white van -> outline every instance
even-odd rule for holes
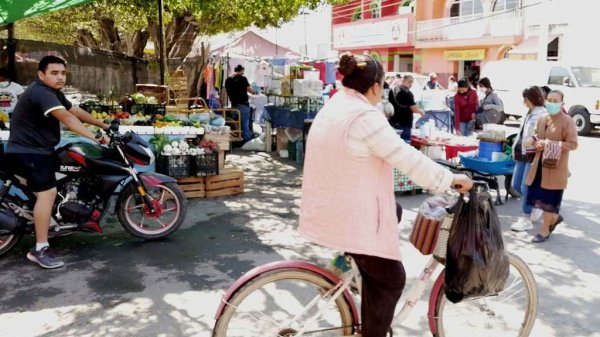
[[[485,64],[482,70],[481,78],[486,77],[490,79],[492,86],[504,103],[505,114],[520,117],[526,113],[522,95],[524,89],[533,85],[542,86],[546,85],[552,89],[561,90],[565,95],[565,108],[574,119],[579,135],[587,135],[595,126],[600,125],[600,67],[555,62],[503,60],[504,61],[491,61]]]

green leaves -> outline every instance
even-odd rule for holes
[[[81,45],[83,31],[88,38],[92,36],[99,41],[100,48],[112,50],[107,44],[116,44],[115,39],[106,37],[107,32],[116,31],[120,35],[132,34],[148,27],[150,23],[158,23],[158,0],[97,0],[89,4],[69,8],[20,21],[16,24],[18,37],[68,44],[72,44],[79,40]],[[346,3],[347,0],[164,0],[164,17],[165,27],[176,18],[183,18],[194,21],[199,34],[207,35],[243,29],[253,25],[263,28],[289,21],[298,15],[300,8],[313,9],[325,2],[333,4]],[[115,30],[108,29],[108,23],[113,25]],[[119,40],[126,40],[123,35]]]

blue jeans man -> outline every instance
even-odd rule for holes
[[[252,133],[250,127],[250,117],[251,109],[249,105],[243,104],[238,104],[233,107],[233,108],[237,109],[240,111],[241,115],[241,121],[242,137],[244,141],[247,141],[252,139]]]

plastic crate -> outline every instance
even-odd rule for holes
[[[191,166],[190,175],[195,176],[210,176],[219,174],[219,153],[216,151],[209,154],[200,155],[191,157]]]
[[[131,108],[131,112],[132,114],[141,113],[147,115],[155,115],[157,114],[166,115],[166,105],[162,104],[134,104]]]
[[[156,172],[169,176],[174,177],[185,177],[190,176],[190,156],[186,155],[176,155],[164,156],[160,155],[162,156],[158,156],[156,163]]]
[[[447,144],[446,146],[445,144],[446,159],[448,160],[457,157],[459,152],[466,152],[473,151],[478,149],[478,145],[455,145]]]
[[[91,111],[102,112],[111,113],[115,113],[121,110],[121,107],[118,105],[111,105],[101,104],[98,102],[84,102],[79,105],[83,110],[89,113],[93,112]]]
[[[460,160],[463,166],[468,169],[478,172],[486,174],[497,175],[505,175],[512,174],[514,169],[515,161],[511,159],[502,161],[491,161],[483,159],[477,158],[468,157],[460,156]]]

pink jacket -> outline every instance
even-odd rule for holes
[[[363,158],[351,154],[348,150],[348,132],[354,120],[362,114],[379,112],[360,94],[348,88],[336,94],[336,100],[330,101],[317,115],[311,128],[307,143],[302,192],[303,193],[300,214],[300,232],[314,242],[339,251],[376,256],[389,259],[400,260],[398,224],[393,187],[392,167],[382,159],[374,156]]]

